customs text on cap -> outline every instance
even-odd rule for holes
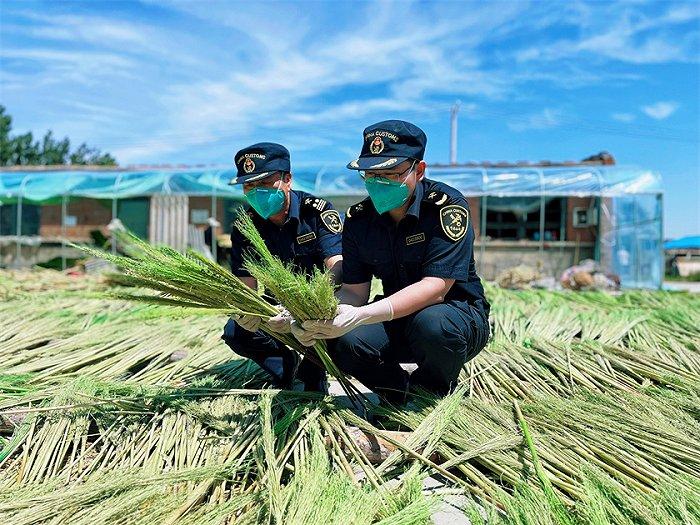
[[[357,170],[376,170],[389,169],[409,159],[418,161],[423,160],[427,139],[425,133],[418,127],[408,122],[399,120],[387,120],[372,125],[366,128],[363,133],[363,146],[359,158],[349,163],[347,168]]]
[[[237,176],[231,180],[229,184],[241,184],[262,179],[276,172],[280,171],[287,172],[291,171],[289,151],[283,146],[276,143],[264,142],[252,145],[242,149],[235,154],[234,161],[237,171]]]

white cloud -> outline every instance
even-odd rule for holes
[[[561,111],[556,109],[546,108],[540,112],[520,117],[512,117],[508,123],[508,126],[511,130],[519,132],[529,130],[539,130],[553,128],[559,126],[561,123]]]
[[[3,60],[3,69],[7,68],[8,59],[21,63],[24,67],[38,65],[39,67],[31,67],[30,72],[20,75],[16,73],[11,73],[15,81],[11,88],[27,91],[28,83],[33,88],[64,83],[79,83],[83,85],[97,85],[102,78],[131,77],[136,69],[136,62],[130,58],[117,53],[110,52],[68,51],[45,48],[13,48],[1,47],[0,56]],[[24,85],[16,80],[23,79]]]
[[[613,119],[617,121],[626,123],[633,122],[636,118],[635,114],[629,113],[620,112],[618,113],[614,113],[611,115]]]
[[[569,22],[577,26],[581,38],[576,39],[568,38],[535,46],[515,50],[514,55],[519,62],[531,62],[561,60],[581,54],[588,54],[606,60],[615,60],[635,64],[652,64],[668,62],[699,62],[698,43],[699,35],[697,29],[691,30],[682,38],[670,30],[678,25],[700,20],[700,10],[687,5],[681,6],[668,3],[669,9],[660,15],[647,15],[632,5],[623,3],[615,3],[607,5],[598,4],[597,16],[590,17],[590,13],[580,13],[579,17],[569,17]],[[560,25],[561,20],[554,20],[552,26]],[[601,24],[600,19],[611,21],[611,23]]]
[[[193,129],[192,136],[178,138],[181,143],[202,144],[224,135],[234,141],[249,138],[253,131],[264,129],[285,129],[287,133],[313,125],[313,133],[336,135],[361,126],[360,120],[447,110],[448,104],[433,100],[435,96],[450,96],[499,98],[512,89],[513,83],[505,71],[484,72],[472,49],[488,39],[487,29],[505,24],[517,16],[518,7],[480,9],[448,19],[435,20],[430,31],[395,31],[396,27],[412,28],[416,16],[411,7],[399,10],[388,6],[365,8],[356,18],[364,30],[359,34],[354,23],[347,31],[321,32],[306,17],[254,14],[245,18],[249,23],[241,24],[240,16],[227,5],[212,4],[204,8],[198,3],[175,3],[187,12],[210,22],[216,21],[244,34],[243,38],[255,48],[254,61],[236,61],[227,72],[215,71],[198,79],[193,79],[166,86],[157,101],[166,112],[162,130]],[[334,92],[347,88],[364,91],[366,95],[348,100],[335,98]],[[462,38],[464,28],[469,29],[469,36]],[[267,28],[270,20],[274,20],[274,28]],[[283,34],[285,38],[271,36]]]
[[[4,30],[18,35],[48,42],[66,42],[74,51],[78,45],[81,51],[89,51],[93,48],[109,49],[126,56],[154,56],[165,62],[170,62],[192,67],[214,64],[209,59],[207,53],[200,53],[195,56],[191,50],[202,45],[202,41],[195,39],[188,33],[167,30],[155,25],[151,25],[133,20],[99,16],[85,15],[46,14],[25,10],[13,13],[22,19],[31,21],[30,25],[14,24],[3,26]]]
[[[658,120],[663,120],[669,117],[677,110],[679,106],[676,102],[661,101],[656,103],[644,106],[641,108],[644,113],[651,118]]]

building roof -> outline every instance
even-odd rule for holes
[[[161,170],[193,170],[226,169],[230,167],[213,164],[198,164],[194,165],[180,164],[144,164],[121,166],[87,165],[76,165],[63,164],[59,165],[24,165],[0,167],[0,172],[41,172],[64,171],[99,172],[132,172]],[[464,163],[452,164],[430,163],[429,167],[442,168],[471,168],[475,167],[496,168],[539,167],[605,166],[616,165],[614,157],[605,150],[597,154],[592,155],[580,161],[552,161],[548,160],[532,161],[523,160],[515,162],[505,161],[472,161]]]
[[[664,250],[700,250],[700,236],[688,236],[681,238],[664,242]]]

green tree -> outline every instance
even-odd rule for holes
[[[90,148],[83,142],[70,156],[70,164],[81,165],[100,165],[105,166],[116,165],[116,160],[108,153],[103,154],[98,150],[94,148]]]
[[[53,138],[52,131],[48,131],[45,135],[42,144],[41,159],[41,163],[47,165],[55,165],[66,164],[69,158],[70,142],[66,136],[63,140],[58,141]]]
[[[84,143],[71,153],[69,140],[66,136],[61,140],[56,140],[51,130],[47,131],[41,142],[35,140],[31,132],[11,137],[12,121],[11,115],[6,114],[4,106],[0,105],[0,166],[47,165],[63,165],[67,164],[112,166],[117,165],[116,159],[108,153],[101,153],[98,149],[89,147]]]
[[[5,107],[0,105],[0,165],[8,165],[11,153],[11,142],[9,134],[11,129],[11,124],[12,120],[10,116],[5,114]]]
[[[32,132],[28,132],[10,139],[10,160],[9,165],[36,165],[41,164],[41,153],[39,143],[34,141]]]

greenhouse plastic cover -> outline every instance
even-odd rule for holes
[[[60,201],[63,196],[109,199],[134,197],[165,193],[185,193],[191,195],[215,195],[221,197],[242,197],[242,186],[228,184],[235,175],[235,170],[227,169],[204,168],[200,169],[181,169],[130,171],[0,171],[0,202],[15,202],[18,196],[35,203],[48,203]],[[635,194],[661,194],[661,178],[654,172],[640,168],[576,166],[572,167],[518,168],[480,168],[438,167],[428,168],[428,177],[451,185],[466,195],[523,196],[555,195],[560,196],[617,196]],[[355,171],[346,170],[342,166],[306,167],[294,170],[294,187],[323,196],[365,194],[363,181]]]

